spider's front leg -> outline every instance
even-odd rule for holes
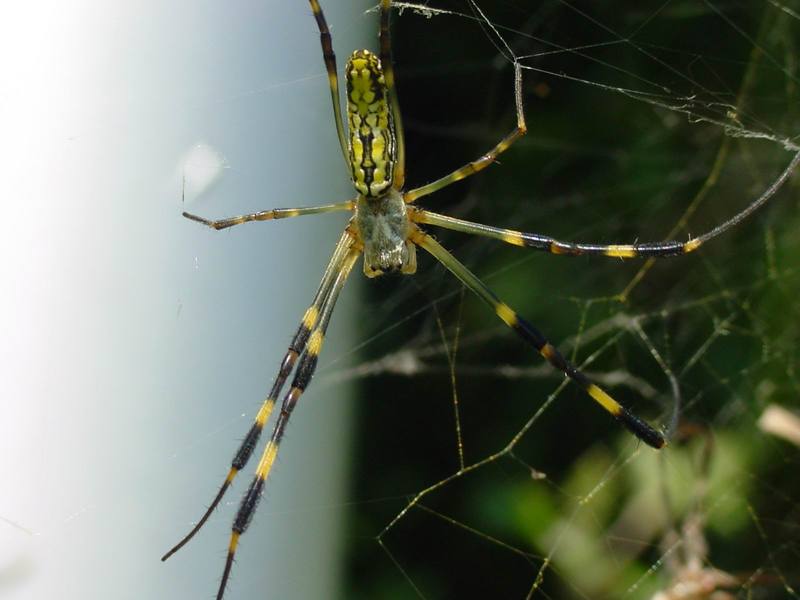
[[[216,230],[221,230],[248,222],[274,220],[293,217],[339,211],[352,211],[355,204],[354,200],[325,205],[310,207],[288,208],[278,208],[232,217],[216,220],[212,220],[187,212],[181,214],[186,218],[198,222]]]

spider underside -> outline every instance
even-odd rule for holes
[[[413,226],[409,218],[407,207],[400,192],[391,187],[388,192],[378,198],[366,198],[362,197],[358,199],[352,221],[355,225],[363,247],[364,274],[370,278],[390,273],[412,274],[416,272],[416,248],[410,237]]]

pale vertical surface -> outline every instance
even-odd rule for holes
[[[248,225],[221,234],[182,219],[180,158],[201,142],[227,159],[222,175],[200,198],[187,196],[185,208],[214,218],[278,206],[312,204],[346,199],[352,194],[339,152],[317,32],[307,2],[118,2],[52,0],[9,4],[0,27],[3,76],[0,82],[0,156],[3,233],[0,237],[0,377],[3,387],[0,427],[0,596],[7,600],[187,598],[212,598],[219,579],[235,506],[253,471],[247,469],[204,531],[166,564],[158,558],[186,532],[212,498],[268,387],[347,216],[340,214]],[[332,355],[347,349],[353,290],[348,288],[335,315],[317,378],[297,409],[264,502],[242,542],[228,598],[323,598],[337,589],[348,410],[345,386],[325,385]],[[375,40],[376,19],[362,16],[362,6],[325,5],[341,64],[350,48]]]

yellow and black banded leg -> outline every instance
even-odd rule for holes
[[[586,391],[586,393],[638,438],[650,446],[656,448],[662,448],[666,442],[662,434],[621,405],[564,358],[558,350],[534,327],[498,298],[482,281],[430,236],[417,229],[412,233],[411,240],[431,254],[458,278],[467,287],[491,307],[502,321],[515,331],[523,340],[532,346],[553,366],[561,371]]]
[[[604,245],[600,244],[563,242],[547,236],[490,226],[436,213],[421,209],[410,211],[409,216],[414,222],[436,226],[469,234],[478,235],[499,240],[505,243],[545,251],[553,254],[574,256],[583,255],[599,255],[618,258],[665,257],[684,255],[694,251],[707,242],[733,228],[762,206],[779,191],[800,163],[800,152],[798,152],[777,179],[755,200],[744,209],[729,219],[707,232],[684,242],[672,241]]]
[[[405,150],[404,133],[398,97],[391,53],[391,43],[389,23],[391,0],[381,0],[380,11],[380,30],[379,34],[380,50],[380,59],[383,70],[385,83],[388,90],[395,130],[396,158],[392,185],[394,189],[401,190],[405,182]]]
[[[323,56],[326,69],[333,107],[336,128],[343,157],[349,171],[350,165],[348,146],[343,121],[339,93],[339,87],[335,53],[333,49],[331,35],[321,7],[318,0],[309,0],[313,14],[319,29]]]
[[[476,173],[482,170],[494,162],[501,153],[507,150],[510,146],[527,132],[522,102],[522,77],[520,64],[515,62],[514,67],[515,89],[515,98],[517,118],[517,125],[515,129],[498,143],[495,147],[478,159],[469,163],[438,180],[413,190],[404,193],[404,202],[411,203],[419,198],[435,192],[449,185]]]
[[[275,402],[295,364],[298,357],[305,349],[311,332],[318,324],[321,309],[330,295],[336,279],[342,268],[343,261],[352,243],[352,235],[346,231],[337,244],[312,303],[305,313],[284,357],[281,362],[279,370],[268,395],[257,414],[251,427],[233,458],[230,469],[215,498],[195,526],[172,548],[160,560],[165,561],[184,546],[202,527],[218,505],[239,471],[244,468],[256,446],[264,426],[274,408]]]
[[[309,335],[307,345],[298,364],[290,389],[285,395],[270,439],[257,466],[254,478],[243,498],[233,524],[225,567],[216,600],[222,600],[227,581],[229,577],[239,539],[250,523],[262,494],[264,486],[276,458],[286,425],[299,399],[310,382],[315,370],[331,315],[337,299],[361,250],[351,245],[337,272],[333,285],[328,296],[321,307],[317,324]]]
[[[492,238],[509,244],[548,252],[553,254],[573,256],[584,255],[599,255],[620,258],[675,256],[688,253],[698,248],[705,241],[700,237],[684,242],[671,241],[625,245],[607,245],[563,242],[547,236],[490,226],[419,209],[410,213],[410,218],[415,222],[444,228],[464,233]]]
[[[354,211],[355,203],[354,199],[349,201],[312,207],[286,208],[279,208],[216,220],[211,220],[186,212],[181,213],[186,218],[200,223],[216,230],[221,230],[252,221],[265,221],[338,211]]]

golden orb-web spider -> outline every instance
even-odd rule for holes
[[[392,64],[389,25],[390,0],[380,0],[379,57],[367,50],[354,51],[346,64],[347,133],[343,122],[335,57],[328,27],[318,0],[309,0],[319,30],[340,146],[358,196],[342,203],[300,208],[280,208],[219,220],[210,220],[184,212],[185,217],[218,230],[251,221],[262,221],[337,211],[351,211],[353,215],[334,250],[317,291],[283,359],[274,382],[249,431],[235,455],[228,474],[210,506],[187,535],[161,558],[166,560],[194,536],[216,508],[238,472],[243,469],[255,449],[263,429],[290,374],[295,371],[290,389],[285,395],[270,438],[234,519],[225,567],[216,599],[222,599],[240,536],[246,531],[255,511],[293,409],[312,378],[334,305],[359,255],[364,254],[363,269],[368,278],[390,273],[413,274],[416,270],[416,246],[430,253],[494,311],[496,315],[556,368],[560,370],[638,438],[656,449],[666,444],[664,435],[627,410],[565,359],[541,333],[489,290],[476,276],[419,226],[430,225],[493,238],[507,243],[570,256],[592,254],[621,258],[674,256],[688,253],[739,223],[773,196],[800,162],[800,152],[768,189],[745,209],[707,233],[684,242],[671,241],[622,245],[604,245],[562,242],[546,236],[493,227],[431,212],[415,206],[414,201],[485,169],[526,132],[522,100],[521,64],[514,62],[514,80],[517,123],[516,128],[482,156],[432,183],[404,192],[405,170],[404,138]]]

